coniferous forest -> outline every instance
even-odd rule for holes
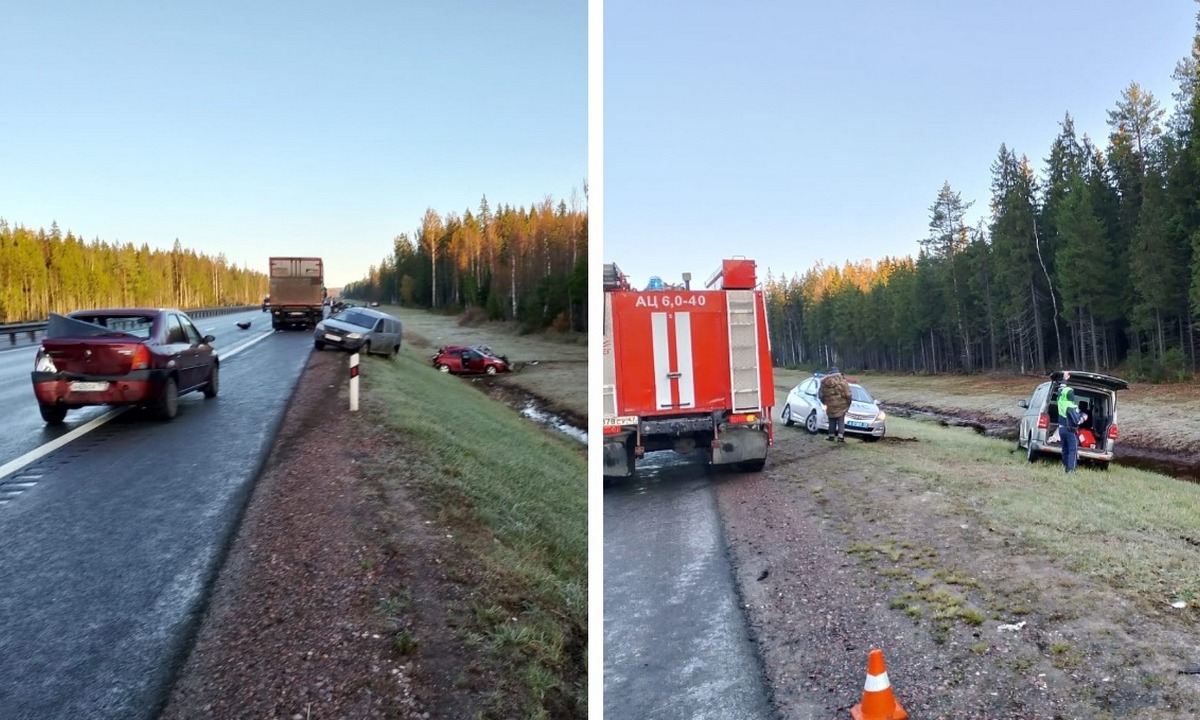
[[[64,235],[55,223],[49,230],[12,226],[0,218],[0,323],[33,322],[44,321],[50,312],[63,313],[94,307],[173,307],[189,309],[260,303],[267,290],[267,274],[231,265],[222,254],[214,258],[183,248],[177,239],[171,251],[151,249],[146,245],[108,243],[98,239],[86,242],[69,231]]]
[[[492,210],[485,195],[476,211],[440,213],[427,208],[417,231],[395,237],[392,252],[370,268],[367,277],[342,289],[347,297],[439,310],[470,311],[494,320],[516,320],[528,329],[587,330],[587,291],[588,219],[585,203],[574,191],[570,200],[554,202],[549,196],[528,208],[504,205]]]
[[[773,353],[778,364],[921,372],[1043,371],[1061,368],[1119,371],[1136,380],[1181,380],[1193,377],[1200,359],[1200,98],[1200,20],[1190,54],[1179,62],[1173,77],[1178,83],[1170,108],[1136,83],[1129,84],[1108,114],[1108,137],[1101,143],[1077,134],[1071,116],[1066,114],[1038,172],[1028,157],[1002,143],[991,167],[990,213],[976,226],[967,226],[965,217],[970,205],[946,182],[929,207],[929,235],[921,241],[917,257],[887,258],[839,267],[818,266],[791,278],[767,277]]]

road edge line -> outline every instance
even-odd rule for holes
[[[32,450],[0,467],[0,480],[8,476],[91,431],[96,429],[126,411],[128,408],[120,407],[107,412],[63,435]]]

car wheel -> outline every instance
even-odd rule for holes
[[[393,360],[397,357],[399,350],[399,345],[394,345],[389,355],[389,359]]]
[[[364,342],[359,351],[364,355],[369,355],[371,352],[371,345],[370,341],[366,341],[368,342]]]
[[[450,367],[446,364],[441,364],[438,366],[438,370],[443,373],[449,373],[450,371]]]
[[[486,374],[491,375],[495,375],[497,371],[496,366],[492,365],[488,365],[485,370]]]
[[[817,417],[815,410],[812,410],[805,420],[805,427],[808,433],[815,435],[818,432]]]
[[[163,385],[159,399],[156,408],[156,413],[160,419],[168,421],[176,417],[178,405],[178,391],[177,384],[174,378],[168,378]]]
[[[1037,461],[1040,453],[1034,449],[1035,447],[1031,437],[1027,441],[1026,451],[1027,449],[1026,455],[1028,462],[1032,463]]]
[[[203,391],[204,396],[207,398],[212,398],[217,396],[219,389],[219,366],[214,364],[211,371],[210,377]]]
[[[65,406],[56,404],[39,404],[39,405],[40,414],[45,422],[50,425],[57,425],[63,423],[68,409]]]
[[[315,340],[314,345],[315,349],[319,351],[323,350],[325,346],[325,343],[319,340]]]
[[[785,425],[789,427],[794,426],[794,422],[792,416],[790,405],[785,405],[781,417]]]

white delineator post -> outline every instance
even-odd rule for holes
[[[350,411],[357,411],[359,403],[359,352],[353,352],[350,357]]]

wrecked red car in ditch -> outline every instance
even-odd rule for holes
[[[493,374],[512,372],[507,357],[494,354],[488,346],[447,346],[439,349],[431,358],[433,366],[442,372],[456,374]]]

